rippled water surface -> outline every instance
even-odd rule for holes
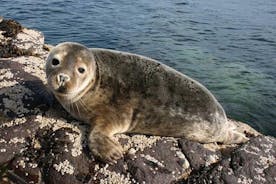
[[[132,52],[152,57],[198,80],[209,88],[224,106],[228,116],[248,123],[264,133],[276,136],[276,0],[229,0],[225,1],[217,0],[202,1],[204,0],[173,0],[169,1],[161,0],[142,0],[136,1],[122,0],[112,1],[104,0],[92,1],[88,0],[76,1],[46,0],[39,2],[35,0],[0,0],[0,15],[17,20],[25,26],[37,29],[43,32],[47,43],[54,44],[64,41],[75,41],[80,42],[90,47],[102,47]]]

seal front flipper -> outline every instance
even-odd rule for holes
[[[99,157],[102,161],[112,163],[116,163],[116,159],[117,160],[124,156],[123,155],[123,151],[122,147],[118,142],[114,140],[113,135],[114,135],[111,124],[106,125],[108,124],[103,120],[96,120],[95,124],[96,124],[92,129],[89,136],[89,147],[92,152],[93,152],[94,156]]]

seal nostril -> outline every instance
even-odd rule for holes
[[[70,79],[71,78],[67,75],[62,73],[60,74],[58,74],[57,77],[59,83],[63,83],[69,81]]]
[[[57,66],[60,62],[58,59],[54,58],[52,61],[52,65]]]

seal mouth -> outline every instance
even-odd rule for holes
[[[56,91],[59,93],[64,94],[66,94],[66,88],[64,86],[60,86]]]
[[[80,91],[79,89],[72,90],[72,91],[70,90],[65,82],[61,82],[60,84],[56,83],[58,82],[52,79],[56,77],[51,75],[48,78],[47,76],[48,85],[50,89],[58,99],[69,100],[73,99],[77,96]]]
[[[54,93],[59,96],[67,97],[67,96],[71,98],[78,95],[80,91],[78,90],[70,92],[67,92],[65,87],[63,86],[59,87],[59,88],[54,90]]]
[[[58,88],[54,89],[52,89],[53,92],[57,98],[63,101],[67,101],[67,103],[72,103],[77,101],[81,98],[83,94],[82,95],[82,90],[80,89],[79,88],[72,91],[68,91],[66,87],[64,86],[59,86]]]

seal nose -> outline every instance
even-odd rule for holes
[[[70,78],[67,74],[61,73],[57,75],[57,79],[58,83],[62,84],[69,81],[70,79]]]

